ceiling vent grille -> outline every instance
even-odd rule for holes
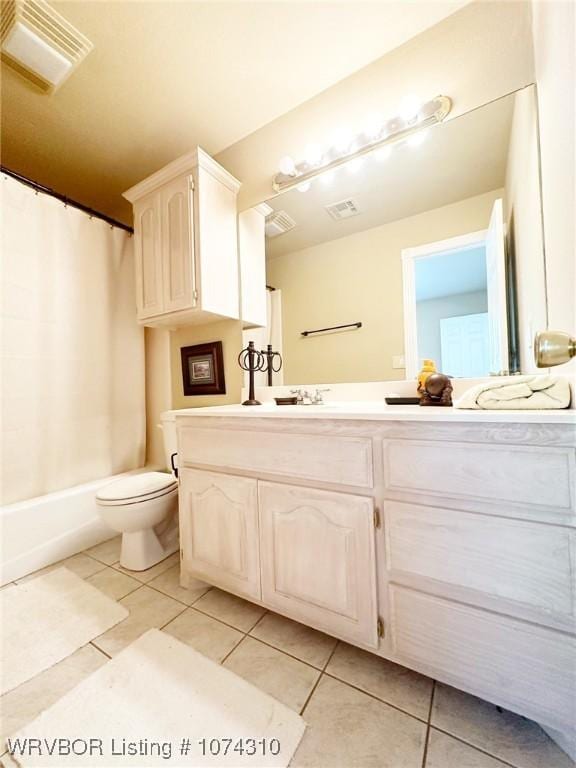
[[[341,220],[358,215],[360,211],[356,203],[351,199],[347,199],[324,206],[329,215],[335,220]]]
[[[93,44],[44,0],[3,0],[1,4],[0,35],[2,59],[29,80],[45,90],[54,90],[59,87],[92,49]]]
[[[277,211],[266,217],[265,226],[265,233],[268,238],[273,238],[288,232],[296,226],[296,222],[284,211]]]

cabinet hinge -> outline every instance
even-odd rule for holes
[[[373,515],[374,525],[375,528],[380,528],[381,526],[381,516],[380,511],[378,507],[375,507],[373,511]]]
[[[189,188],[190,190],[194,190],[195,187],[194,182],[192,177],[190,177],[189,180]]]
[[[380,617],[378,617],[377,622],[377,634],[379,638],[383,638],[385,635],[385,625],[383,619]]]
[[[194,289],[192,293],[192,297],[195,304],[198,300],[199,294],[198,295],[198,290]]]
[[[180,552],[180,560],[183,560],[184,552],[183,554],[183,550],[181,547]]]

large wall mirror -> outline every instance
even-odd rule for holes
[[[266,242],[267,282],[270,286],[269,325],[256,341],[270,343],[282,352],[285,367],[274,383],[288,384],[372,381],[413,378],[425,357],[435,360],[438,370],[460,378],[534,371],[531,348],[534,331],[547,325],[538,131],[535,88],[530,86],[377,152],[349,162],[329,174],[315,178],[306,192],[294,188],[270,199]]]

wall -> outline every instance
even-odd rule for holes
[[[482,195],[270,260],[267,266],[267,282],[282,290],[283,322],[284,378],[285,384],[373,381],[404,378],[404,369],[392,369],[392,356],[404,354],[403,297],[401,253],[403,249],[487,228],[493,201],[504,193],[501,189]],[[340,324],[362,320],[363,327],[357,330],[306,338],[300,336],[302,330]]]
[[[242,373],[237,361],[238,355],[242,348],[242,331],[240,321],[224,320],[219,322],[202,325],[184,327],[170,333],[171,357],[172,403],[173,409],[222,405],[239,402],[240,392],[242,385]],[[183,385],[180,348],[186,346],[204,343],[221,340],[223,344],[224,370],[226,389],[226,395],[202,396],[184,396]]]
[[[540,142],[543,182],[544,230],[546,257],[546,272],[549,314],[549,327],[570,332],[576,336],[576,242],[575,215],[576,161],[575,154],[576,132],[575,118],[576,70],[575,56],[576,42],[575,23],[576,9],[573,2],[538,2],[533,3],[533,34],[540,128]],[[563,372],[576,371],[576,358],[570,364],[559,369]]]
[[[170,371],[171,366],[170,345],[170,331],[162,329],[145,328],[146,369],[145,374],[146,396],[146,461],[148,465],[166,468],[163,441],[160,425],[160,417],[161,413],[172,408],[172,385]]]
[[[521,90],[516,96],[510,136],[505,185],[504,214],[507,227],[508,249],[522,257],[515,260],[518,307],[518,326],[520,366],[522,372],[537,372],[533,354],[533,338],[536,331],[547,327],[544,249],[538,142],[538,122],[535,87]]]
[[[279,159],[288,154],[300,159],[308,143],[325,144],[341,125],[355,132],[362,129],[373,114],[395,114],[399,103],[407,94],[415,93],[424,98],[443,93],[453,98],[452,118],[533,82],[534,74],[530,2],[520,0],[516,2],[473,2],[433,27],[295,109],[261,128],[217,155],[216,159],[243,182],[239,198],[240,210],[245,209],[270,197],[272,176],[276,173]]]
[[[458,294],[417,302],[416,308],[417,316],[418,342],[419,358],[430,358],[434,360],[438,370],[442,371],[440,320],[445,318],[461,316],[472,314],[487,312],[487,295],[485,290]]]

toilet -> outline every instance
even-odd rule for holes
[[[120,565],[128,570],[143,571],[160,562],[179,549],[178,526],[178,489],[177,470],[171,472],[151,471],[127,475],[101,488],[96,495],[96,502],[101,519],[112,529],[122,534]],[[175,424],[173,416],[169,412],[162,415],[162,427],[167,466],[173,466],[176,448]]]

